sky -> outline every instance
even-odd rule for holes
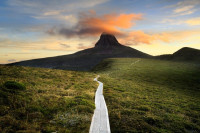
[[[62,55],[70,54],[84,49],[93,47],[98,40],[102,32],[106,32],[115,35],[118,40],[121,44],[129,46],[152,55],[171,54],[179,49],[183,47],[190,47],[200,49],[200,0],[0,0],[0,64],[4,64],[37,58],[41,58]]]

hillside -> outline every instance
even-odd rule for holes
[[[37,59],[19,62],[10,64],[11,65],[27,66],[36,67],[51,68],[60,69],[75,70],[86,71],[91,69],[101,61],[104,59],[108,58],[119,57],[126,57],[124,58],[130,57],[134,57],[145,58],[152,57],[149,55],[144,53],[130,47],[125,46],[119,43],[115,37],[115,36],[109,34],[103,33],[97,43],[96,43],[94,48],[86,49],[75,53],[70,55],[66,55],[54,57],[45,58],[41,59]]]
[[[112,132],[186,132],[200,132],[200,70],[200,66],[196,64],[180,62],[176,62],[157,60],[150,59],[128,58],[124,59],[116,58],[111,59],[107,59],[103,61],[94,68],[94,72],[98,73],[101,76],[99,80],[104,83],[104,95],[108,107],[110,123]]]
[[[168,60],[180,61],[195,62],[200,62],[200,50],[192,48],[187,47],[183,47],[185,48],[182,48],[174,53],[170,55],[171,54],[167,55],[163,55],[157,56],[154,58]]]
[[[98,84],[92,80],[96,76],[92,73],[58,70],[52,69],[36,68],[16,66],[6,66],[0,65],[0,132],[5,133],[11,133],[15,132],[26,133],[37,133],[41,132],[45,133],[56,132],[84,133],[88,133],[94,108],[94,95],[97,85]]]

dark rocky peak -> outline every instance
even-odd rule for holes
[[[121,45],[117,40],[114,35],[106,33],[102,33],[99,40],[98,41],[95,45],[95,48],[109,48],[121,46]]]

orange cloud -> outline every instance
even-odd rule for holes
[[[61,28],[58,33],[67,37],[79,36],[83,37],[88,36],[98,36],[103,32],[105,32],[110,33],[115,35],[119,35],[119,39],[122,44],[130,45],[145,44],[150,44],[154,41],[158,40],[166,42],[169,42],[169,35],[164,33],[160,34],[147,34],[142,31],[134,31],[130,32],[126,31],[122,31],[122,29],[128,29],[135,25],[135,21],[141,20],[143,15],[139,14],[133,14],[135,13],[129,14],[113,14],[97,15],[95,11],[92,10],[87,13],[81,13],[79,17],[78,22],[75,27],[71,29]],[[79,46],[79,48],[83,48],[83,46]]]
[[[142,31],[134,31],[127,33],[127,35],[126,37],[122,37],[121,36],[120,41],[122,44],[131,45],[145,44],[149,44],[158,43],[155,41],[160,41],[168,43],[176,43],[173,45],[176,45],[178,41],[181,44],[188,43],[188,44],[192,42],[199,42],[200,34],[200,30],[198,29],[195,30],[177,31],[170,31],[158,34],[149,34],[145,33]]]
[[[135,21],[143,19],[141,14],[118,14],[120,15],[114,14],[107,14],[99,16],[93,11],[91,13],[91,10],[88,14],[84,13],[80,14],[80,17],[78,22],[76,26],[71,29],[64,28],[60,29],[59,34],[63,35],[67,37],[70,37],[75,35],[82,36],[88,35],[92,36],[96,36],[102,33],[102,32],[106,32],[117,35],[120,35],[125,34],[119,30],[119,28],[123,29],[127,29],[135,25]]]
[[[150,44],[154,41],[158,40],[166,42],[169,42],[170,38],[170,35],[166,33],[158,34],[147,34],[142,31],[133,31],[131,32],[127,35],[128,36],[120,40],[124,43],[124,44],[129,45],[146,44]]]
[[[142,15],[140,14],[133,14],[135,13],[127,14],[114,14],[97,15],[95,11],[91,10],[90,12],[84,13],[79,14],[79,16],[77,24],[73,27],[69,29],[70,28],[61,28],[57,31],[54,29],[49,30],[49,34],[56,35],[56,31],[58,35],[62,35],[69,38],[70,37],[78,36],[79,37],[85,37],[98,36],[103,32],[112,33],[110,34],[118,35],[119,39],[119,41],[123,44],[129,45],[148,44],[152,44],[152,42],[157,41],[169,42],[171,38],[171,35],[166,33],[156,34],[151,34],[143,33],[145,32],[139,30],[137,31],[126,31],[126,29],[128,29],[135,25],[135,22],[142,19]],[[80,46],[77,48],[81,49],[85,47],[84,46]]]
[[[119,14],[121,15],[113,14],[107,14],[99,17],[97,16],[84,15],[80,21],[79,24],[81,24],[83,26],[95,28],[102,28],[103,30],[114,31],[120,31],[117,28],[117,27],[126,29],[129,28],[134,25],[134,23],[133,21],[142,19],[140,14]]]

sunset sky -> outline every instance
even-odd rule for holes
[[[183,47],[190,47],[200,49],[200,0],[0,0],[0,64],[8,63],[30,59],[46,57],[69,54],[87,48],[93,47],[102,32],[106,32],[114,34],[120,43],[137,49],[152,55],[170,54]]]

